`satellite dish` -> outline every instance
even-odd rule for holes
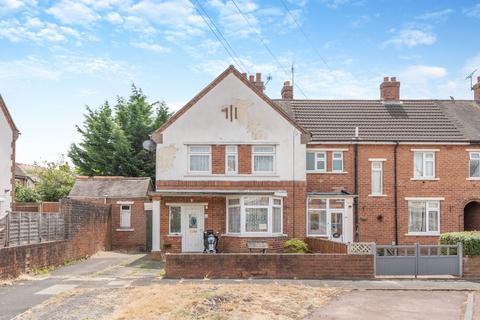
[[[150,140],[145,140],[142,145],[144,149],[149,151],[152,152],[156,150],[156,143],[153,141],[149,139]]]

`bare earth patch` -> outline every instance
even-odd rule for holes
[[[138,287],[125,290],[123,302],[107,319],[253,319],[302,319],[325,304],[334,297],[340,294],[343,290],[328,288],[316,288],[304,286],[265,284],[224,284],[220,285],[204,284],[179,284],[175,285],[153,285],[146,287]]]
[[[294,285],[260,284],[181,284],[152,284],[147,286],[123,288],[102,288],[76,289],[53,297],[29,310],[17,318],[18,320],[35,319],[47,319],[51,320],[64,319],[116,319],[253,319],[257,320],[270,319],[304,319],[346,290],[334,288],[323,288]]]

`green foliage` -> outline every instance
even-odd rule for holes
[[[141,90],[132,85],[131,94],[128,100],[119,96],[113,110],[107,102],[97,110],[93,110],[87,107],[87,113],[82,127],[77,126],[77,130],[82,136],[82,141],[78,144],[73,144],[70,149],[69,154],[79,174],[91,176],[97,175],[114,176],[135,176],[154,177],[155,168],[154,153],[148,151],[143,148],[143,142],[148,139],[150,134],[158,128],[170,117],[170,113],[164,102],[149,103]]]
[[[16,202],[37,202],[41,200],[41,196],[40,195],[37,191],[36,189],[31,188],[18,184],[16,185],[15,194]]]
[[[36,185],[36,190],[41,197],[41,201],[49,201],[56,202],[63,198],[67,197],[75,181],[75,173],[69,165],[61,160],[57,162],[46,162],[42,167],[38,166],[36,170],[36,174],[38,177],[38,181]]]
[[[456,245],[458,242],[462,243],[463,249],[463,255],[473,256],[480,255],[480,232],[476,231],[470,231],[468,232],[459,232],[445,233],[441,235],[440,240],[440,244],[452,245]]]
[[[308,251],[308,245],[303,241],[299,239],[291,239],[284,242],[284,251],[287,253],[307,253]]]

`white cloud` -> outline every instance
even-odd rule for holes
[[[463,12],[466,16],[471,17],[480,18],[480,3],[477,3],[477,4],[470,8],[466,9],[463,10]]]
[[[447,70],[443,67],[423,65],[414,65],[407,67],[404,71],[400,73],[401,78],[411,83],[416,82],[425,82],[430,80],[442,78],[447,75]]]
[[[35,58],[36,57],[26,57],[28,58],[6,61],[0,61],[0,78],[5,78],[10,79],[14,78],[19,79],[30,79],[34,78],[42,80],[57,80],[61,74],[61,71],[57,70],[51,66],[49,64],[47,61]]]
[[[107,14],[105,18],[107,18],[105,19],[111,23],[115,24],[119,24],[123,23],[124,20],[121,15],[117,12],[111,12]]]
[[[74,24],[87,25],[94,22],[101,17],[93,10],[89,7],[79,2],[68,0],[63,0],[46,10],[46,12],[52,15],[63,23],[68,24]]]
[[[15,11],[23,7],[24,5],[22,1],[18,0],[0,0],[0,14],[3,14],[8,13],[12,11]]]
[[[342,6],[347,5],[358,6],[362,6],[366,3],[365,2],[364,0],[354,0],[356,1],[350,0],[322,0],[320,1],[326,5],[326,6],[330,8],[335,9]]]
[[[237,1],[239,7],[245,16],[242,15],[231,1],[213,0],[208,1],[209,6],[217,10],[218,10],[220,24],[225,29],[227,36],[231,36],[246,37],[252,34],[260,33],[260,25],[259,21],[255,15],[255,11],[259,8],[254,2],[249,0]]]
[[[133,41],[132,46],[150,51],[161,54],[170,52],[170,49],[162,46],[158,44],[153,43],[139,42],[134,42]]]
[[[446,20],[448,16],[454,12],[452,9],[445,9],[443,10],[437,11],[427,12],[417,17],[417,19],[422,20],[430,20],[439,22],[444,21]]]
[[[437,39],[435,35],[431,31],[424,29],[412,27],[408,27],[399,31],[389,40],[384,42],[383,46],[393,45],[398,46],[414,47],[420,45],[431,45],[435,43]]]
[[[73,37],[80,38],[80,33],[73,29],[68,27],[59,26],[56,24],[43,22],[36,18],[29,18],[24,22],[14,19],[0,21],[0,38],[4,38],[13,42],[28,41],[32,41],[38,44],[42,44],[45,42],[59,42],[66,41],[68,36]]]

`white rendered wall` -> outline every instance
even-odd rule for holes
[[[3,217],[10,208],[12,199],[11,198],[11,194],[12,184],[11,186],[12,172],[11,170],[12,166],[12,147],[13,133],[11,128],[3,112],[0,109],[0,217]],[[4,191],[9,190],[6,192]]]
[[[269,180],[274,181],[297,180],[306,181],[305,155],[306,151],[306,145],[300,143],[302,134],[289,122],[232,73],[224,79],[163,132],[163,143],[157,145],[156,172],[158,180],[228,180],[232,181],[251,180]],[[276,144],[276,173],[272,175],[240,175],[234,176],[216,175],[196,175],[188,174],[187,144],[211,144]],[[231,105],[237,108],[238,119],[226,119],[222,109]]]

